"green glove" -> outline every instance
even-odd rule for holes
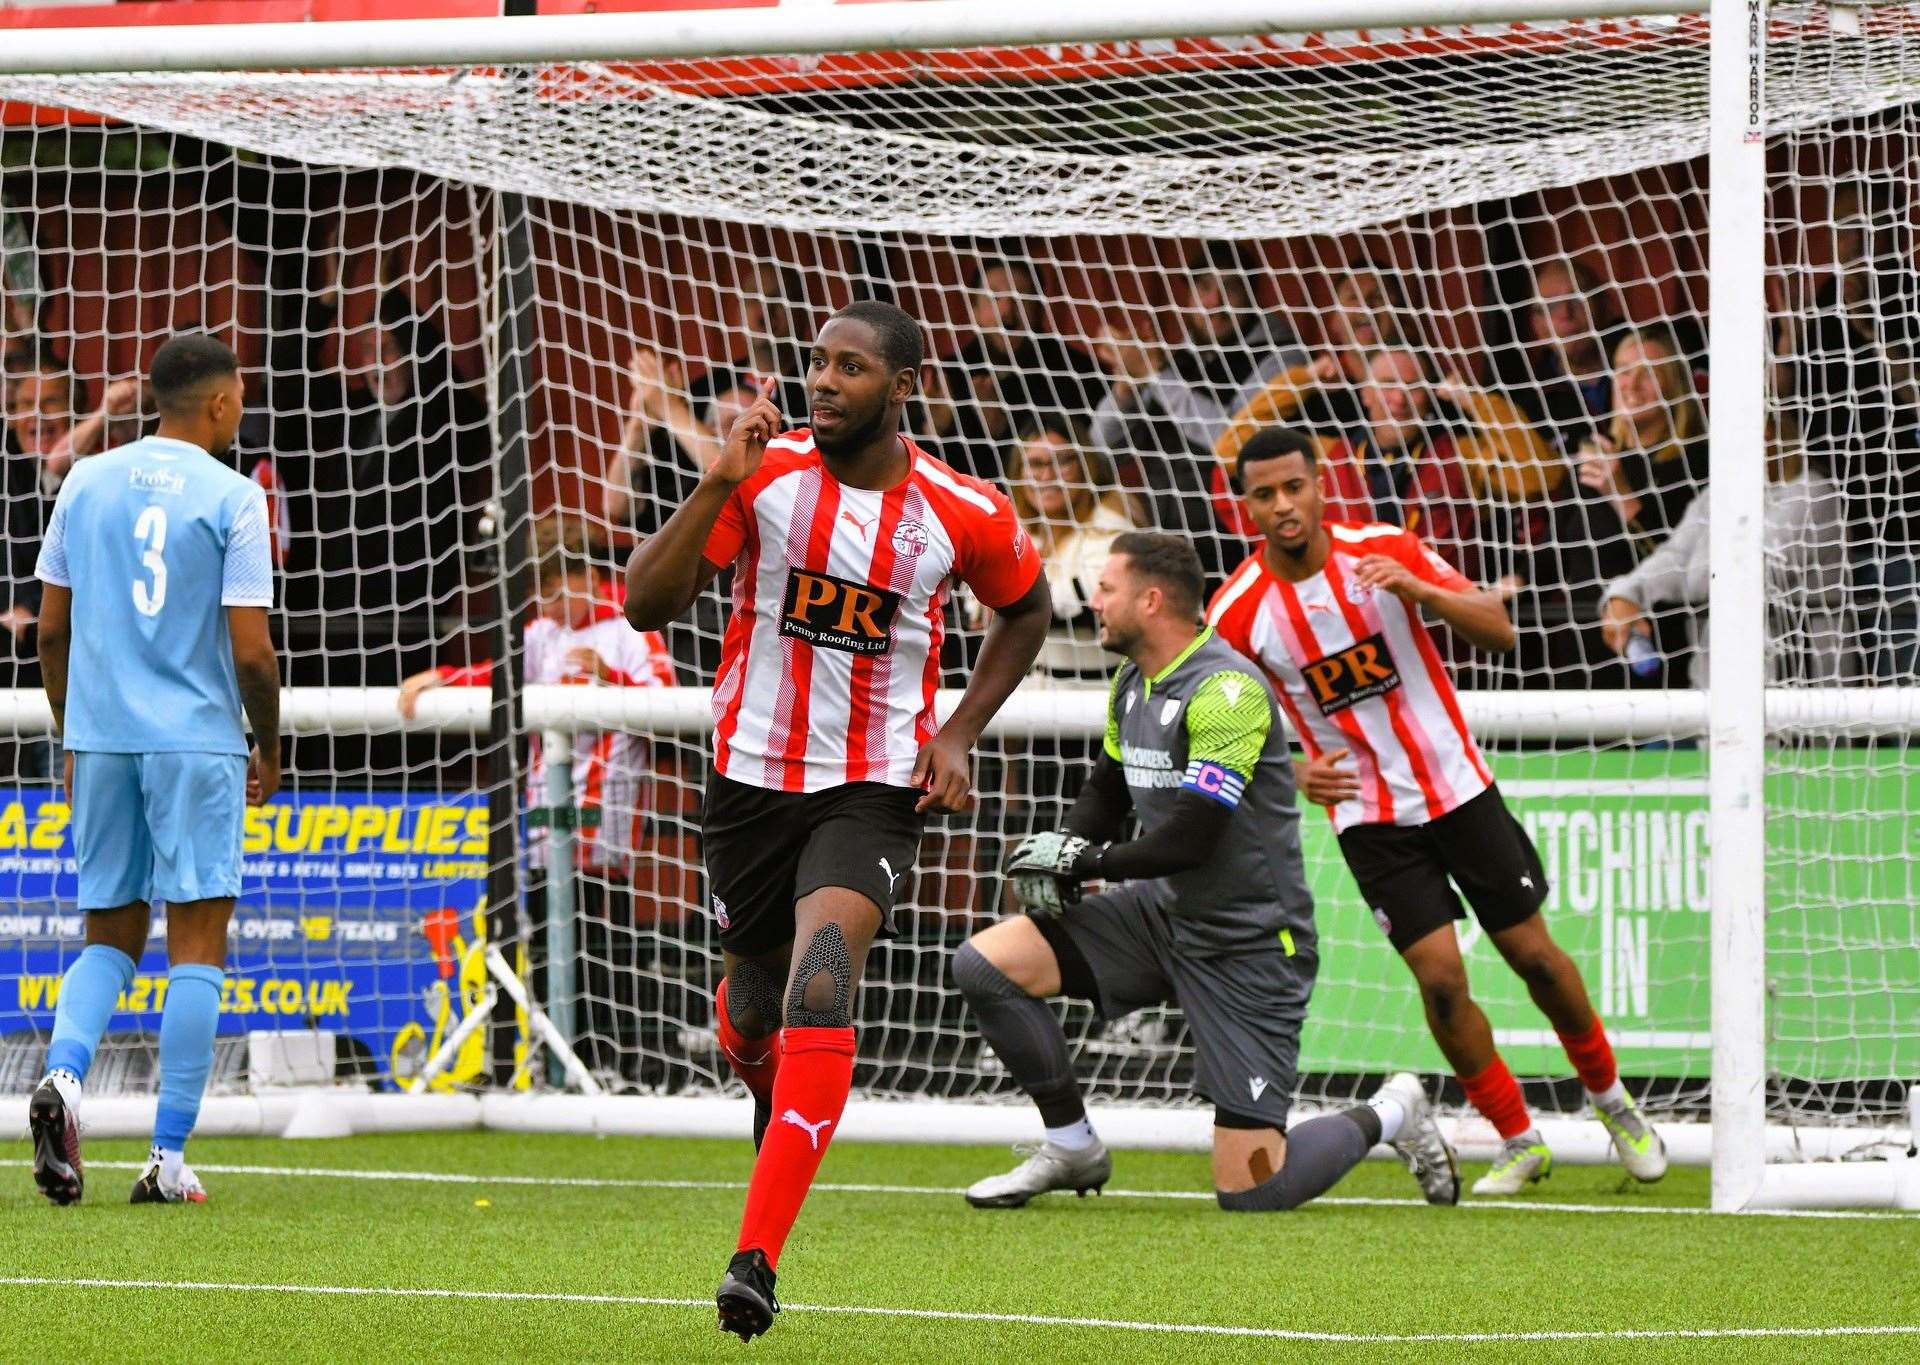
[[[1058,914],[1064,907],[1079,902],[1082,873],[1076,871],[1076,864],[1081,863],[1092,844],[1085,838],[1060,832],[1044,832],[1027,837],[1011,854],[1004,871],[1012,880],[1016,901],[1022,910],[1042,914]]]

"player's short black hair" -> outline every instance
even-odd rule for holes
[[[859,300],[837,311],[829,321],[845,319],[861,322],[871,327],[879,338],[882,356],[894,371],[909,369],[918,374],[926,355],[920,324],[907,312],[893,304],[877,300]]]
[[[1244,490],[1245,470],[1250,463],[1279,458],[1291,454],[1301,454],[1310,470],[1318,464],[1318,448],[1313,439],[1305,433],[1289,427],[1274,426],[1261,429],[1242,446],[1236,458],[1235,479]]]
[[[233,350],[208,333],[186,333],[173,336],[159,348],[152,361],[149,378],[155,402],[163,412],[177,411],[194,397],[206,383],[236,374],[240,367]]]
[[[1126,555],[1134,572],[1163,589],[1175,610],[1184,616],[1198,617],[1205,587],[1204,573],[1197,553],[1188,539],[1158,531],[1130,531],[1120,535],[1111,542],[1110,554]]]

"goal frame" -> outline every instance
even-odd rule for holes
[[[9,31],[0,74],[21,75],[172,71],[445,67],[715,58],[879,50],[1101,42],[1382,28],[1672,16],[1707,12],[1705,4],[1686,0],[1209,0],[1204,14],[1185,14],[1156,0],[881,0],[870,4],[524,17],[428,19],[21,30]],[[1747,0],[1728,5],[1745,23]]]
[[[1892,732],[1920,725],[1920,688],[1863,693],[1765,689],[1761,485],[1751,453],[1764,447],[1767,0],[1712,0],[1710,5],[1653,0],[1215,0],[1197,17],[1157,0],[987,0],[885,3],[546,17],[10,31],[0,74],[437,67],[724,57],[882,49],[1146,40],[1175,37],[1709,14],[1712,20],[1709,231],[1711,585],[1711,691],[1609,699],[1619,714],[1567,713],[1567,696],[1499,694],[1498,708],[1464,699],[1488,732],[1529,736],[1704,732],[1711,757],[1708,795],[1714,848],[1765,846],[1765,749],[1770,728]],[[1773,1165],[1765,1108],[1765,860],[1724,858],[1714,861],[1711,920],[1712,1204],[1717,1211],[1845,1202],[1920,1207],[1920,1162],[1887,1162],[1885,1168]],[[706,692],[687,688],[592,698],[573,688],[527,688],[525,728],[532,731],[624,724],[681,733],[707,724]],[[572,1112],[581,1104],[612,1105],[611,1114],[663,1102],[491,1096],[421,1114],[426,1125],[521,1128],[606,1122]],[[290,730],[400,728],[391,690],[287,695]],[[1098,691],[1017,697],[993,728],[1000,733],[1083,732],[1097,725]],[[449,691],[425,698],[416,728],[484,733],[488,698]],[[0,693],[0,722],[26,734],[49,726],[43,696]],[[270,1103],[249,1100],[224,1122],[220,1100],[208,1104],[215,1127],[268,1129]],[[1179,1118],[1162,1111],[1137,1139],[1146,1145],[1190,1145]],[[397,1097],[355,1109],[375,1116],[419,1100]],[[901,1137],[921,1127],[874,1120],[881,1135]],[[934,1128],[941,1138],[965,1137],[958,1121]],[[1708,1156],[1694,1133],[1681,1157]],[[679,1131],[699,1131],[702,1120],[683,1116]],[[667,1115],[696,1102],[674,1101],[655,1111]]]

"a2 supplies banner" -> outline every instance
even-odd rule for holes
[[[287,794],[245,815],[245,892],[234,917],[220,1031],[224,1036],[256,1030],[330,1029],[388,1080],[409,1078],[484,989],[481,936],[487,863],[487,811],[478,796],[373,793],[347,795]],[[76,875],[65,799],[55,787],[0,788],[0,1035],[49,1033],[62,974],[85,941],[84,917],[75,909]],[[157,1033],[167,985],[164,909],[160,909],[133,985],[122,999],[110,1030]],[[477,1056],[457,1063],[446,1083],[479,1064]]]

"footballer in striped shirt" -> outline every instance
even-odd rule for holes
[[[717,1293],[721,1327],[749,1340],[772,1325],[776,1262],[845,1106],[855,1057],[852,1006],[868,949],[908,890],[925,815],[971,807],[970,749],[1032,664],[1047,634],[1050,601],[1035,549],[1000,490],[955,471],[909,440],[900,429],[925,357],[918,322],[890,303],[858,302],[831,317],[809,352],[807,424],[786,430],[772,379],[728,435],[723,453],[658,533],[635,550],[627,569],[626,616],[638,630],[658,629],[682,614],[721,571],[732,568],[732,604],[714,696],[714,758],[702,814],[703,849],[727,973],[715,997],[720,1046],[754,1097],[757,1155],[735,1254]],[[933,712],[944,620],[956,578],[994,612],[962,701],[943,724]]]
[[[1558,1035],[1629,1174],[1642,1181],[1658,1180],[1667,1168],[1664,1145],[1620,1080],[1612,1048],[1575,963],[1553,940],[1541,911],[1549,890],[1544,868],[1529,835],[1509,811],[1470,732],[1423,613],[1438,618],[1468,643],[1499,653],[1513,648],[1516,634],[1501,597],[1470,582],[1411,531],[1389,522],[1328,522],[1316,444],[1303,433],[1272,427],[1253,437],[1236,457],[1241,494],[1264,543],[1229,578],[1212,600],[1207,618],[1224,640],[1266,669],[1308,756],[1296,765],[1301,791],[1330,810],[1343,855],[1377,922],[1419,983],[1430,1030],[1471,1100],[1503,1136],[1502,1154],[1472,1191],[1480,1196],[1517,1194],[1549,1174],[1552,1157],[1495,1042],[1487,1016],[1472,998],[1453,922],[1464,917],[1460,894]]]

